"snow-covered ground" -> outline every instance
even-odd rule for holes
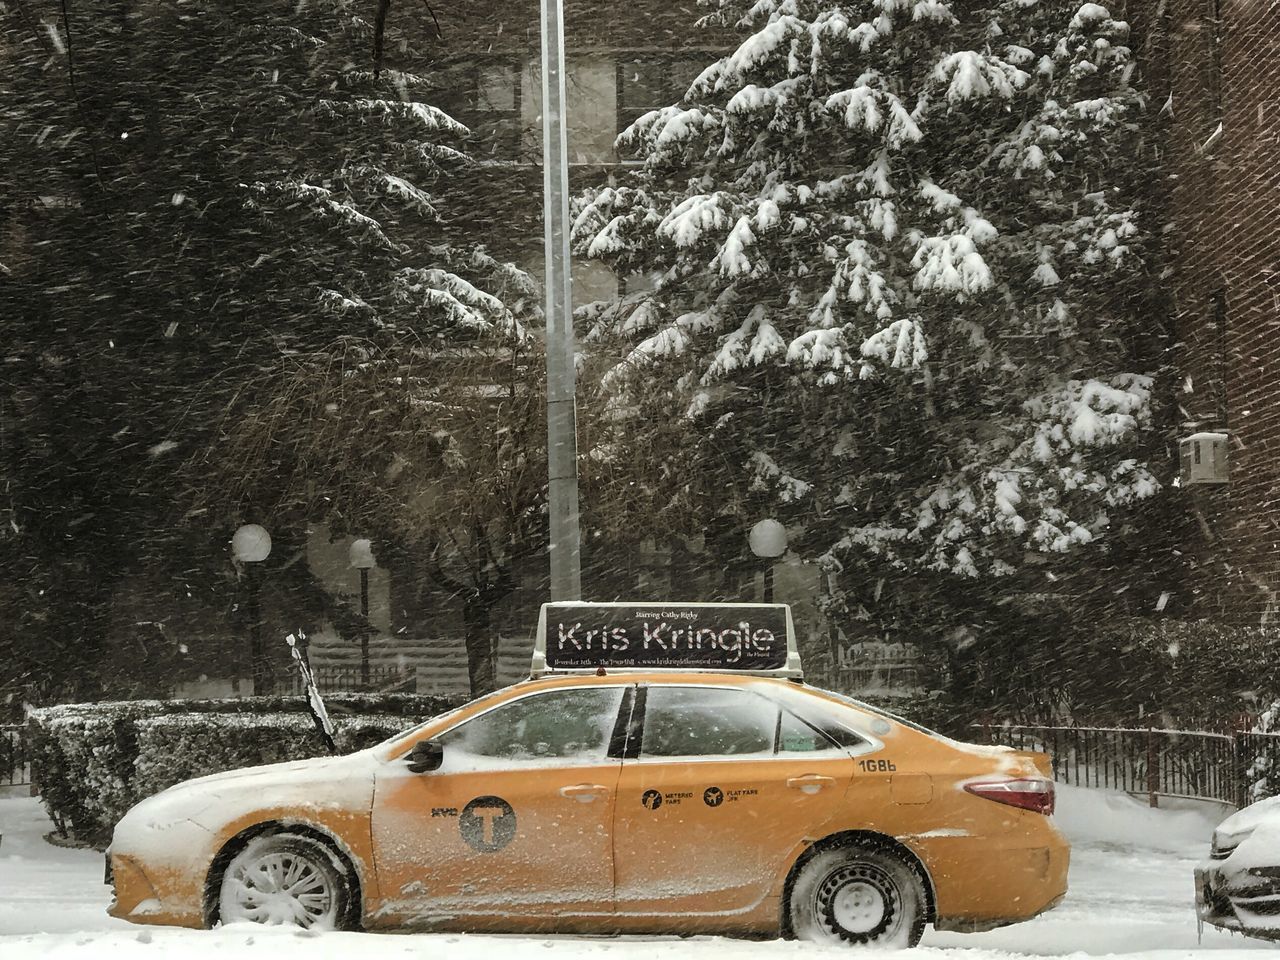
[[[454,960],[600,960],[797,960],[818,954],[847,955],[847,951],[793,942],[754,943],[719,939],[489,937],[428,934],[401,937],[346,933],[307,934],[283,929],[237,926],[210,932],[134,926],[105,916],[109,894],[102,882],[102,856],[96,852],[55,848],[41,838],[51,827],[35,799],[0,799],[0,957],[4,960],[146,960],[173,957],[188,960],[280,960],[291,956],[311,960],[387,960],[402,956]],[[1010,956],[1123,955],[1151,960],[1190,958],[1193,951],[1214,950],[1214,960],[1232,960],[1271,945],[1207,929],[1198,944],[1191,878],[1193,863],[1204,854],[1215,819],[1207,810],[1151,811],[1125,796],[1060,787],[1058,822],[1074,843],[1069,896],[1059,908],[1034,921],[982,934],[926,933],[924,954],[968,960],[1010,960]]]

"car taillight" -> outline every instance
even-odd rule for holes
[[[1055,802],[1054,786],[1052,781],[1038,778],[1024,778],[970,783],[965,785],[965,790],[983,798],[1048,815],[1053,813]]]

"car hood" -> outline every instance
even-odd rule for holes
[[[1250,876],[1253,871],[1260,869],[1271,871],[1280,865],[1280,796],[1259,801],[1239,811],[1222,822],[1215,831],[1213,848],[1218,859],[1209,861],[1229,887],[1237,881],[1248,885],[1258,882]]]
[[[169,793],[195,790],[206,792],[224,787],[253,788],[283,784],[298,785],[313,784],[364,775],[372,776],[374,761],[369,750],[353,754],[334,757],[321,757],[234,769],[188,780],[170,787],[159,796]]]
[[[268,818],[284,812],[292,819],[304,820],[323,811],[368,812],[371,803],[376,760],[369,749],[351,755],[287,762],[237,769],[181,782],[133,806],[115,827],[111,849],[118,852],[137,846],[152,846],[156,837],[196,829],[215,834],[227,825],[259,813]]]
[[[1280,820],[1280,796],[1274,796],[1260,800],[1241,809],[1224,820],[1218,825],[1218,830],[1228,834],[1240,833],[1254,828],[1264,821],[1272,819]]]

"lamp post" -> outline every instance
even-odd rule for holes
[[[764,572],[764,603],[773,603],[773,561],[787,551],[787,535],[785,527],[778,521],[771,519],[764,519],[754,525],[749,534],[749,545],[754,555],[767,561]]]
[[[362,538],[353,541],[349,548],[349,565],[359,570],[360,578],[360,608],[364,623],[361,630],[361,688],[368,691],[370,681],[369,642],[369,625],[368,621],[369,609],[368,586],[369,572],[376,564],[372,551],[371,540]]]
[[[575,335],[572,310],[568,159],[566,124],[566,80],[563,0],[541,0],[541,52],[543,135],[545,295],[547,387],[549,549],[551,600],[581,600],[581,558],[575,399]]]
[[[260,564],[270,555],[272,544],[271,538],[266,529],[257,524],[246,524],[235,530],[231,543],[234,559],[245,565],[245,574],[248,585],[248,604],[250,651],[250,669],[255,695],[266,694],[271,677],[270,667],[265,657],[262,643],[259,599],[260,581]]]

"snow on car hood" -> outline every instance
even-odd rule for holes
[[[1229,886],[1233,882],[1248,882],[1247,875],[1250,870],[1280,867],[1280,797],[1272,797],[1257,802],[1240,810],[1222,822],[1214,832],[1214,850],[1229,851],[1227,857],[1210,862]],[[1272,917],[1267,925],[1275,928],[1280,922],[1280,917]]]
[[[306,819],[308,814],[323,810],[368,811],[371,803],[375,769],[378,764],[370,749],[346,756],[317,758],[238,769],[181,782],[133,806],[115,827],[111,849],[118,853],[154,851],[162,843],[194,838],[192,834],[210,836],[229,823],[259,811],[270,816],[283,809],[294,819]]]
[[[279,784],[301,785],[345,779],[354,776],[371,776],[376,762],[368,750],[344,756],[321,757],[234,769],[181,782],[165,790],[161,795],[172,792],[234,784],[242,787],[250,783],[255,787]]]
[[[1221,822],[1215,831],[1216,835],[1223,837],[1240,837],[1251,832],[1260,825],[1268,821],[1273,821],[1280,827],[1280,795],[1261,800],[1239,810]]]
[[[1251,870],[1280,867],[1280,817],[1260,819],[1249,834],[1239,841],[1228,857],[1214,863],[1222,877],[1229,880]],[[1280,917],[1272,917],[1269,926],[1280,925]]]

